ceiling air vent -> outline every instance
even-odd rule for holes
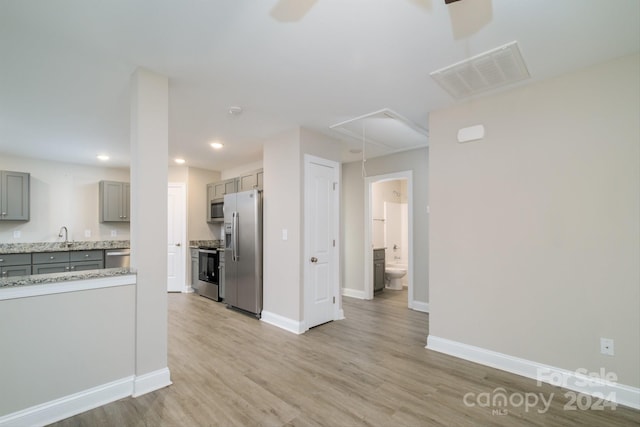
[[[432,78],[452,96],[459,99],[520,81],[530,77],[529,73],[520,52],[516,41],[507,44],[431,73]]]

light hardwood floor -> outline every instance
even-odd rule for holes
[[[408,426],[465,426],[486,425],[509,426],[617,426],[640,425],[640,412],[618,406],[616,410],[565,410],[564,390],[546,385],[538,387],[535,381],[424,349],[428,327],[428,315],[407,309],[407,291],[386,291],[372,301],[343,298],[346,319],[319,326],[298,337],[245,315],[226,309],[224,305],[192,294],[169,294],[169,365],[174,385],[137,398],[127,398],[59,422],[55,426]],[[547,401],[553,393],[550,409],[543,414],[544,404],[531,408],[506,406],[501,415],[492,413],[492,408],[465,405],[463,398],[468,393],[491,393],[501,386],[507,395],[544,394]]]

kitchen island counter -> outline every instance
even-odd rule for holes
[[[90,270],[75,272],[54,273],[12,277],[0,279],[0,301],[11,299],[68,292],[134,284],[136,283],[136,271],[131,268],[110,268],[106,269]]]

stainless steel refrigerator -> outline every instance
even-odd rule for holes
[[[237,308],[260,317],[262,305],[262,191],[256,189],[248,191],[224,195],[225,260],[224,273],[225,281],[225,301],[229,307]]]

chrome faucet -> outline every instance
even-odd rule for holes
[[[59,236],[60,238],[64,237],[64,241],[64,242],[67,246],[69,244],[68,239],[68,230],[66,226],[62,226],[59,232],[58,238]],[[64,236],[63,235],[63,230],[64,232]]]

